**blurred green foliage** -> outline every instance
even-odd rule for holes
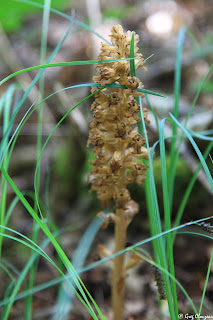
[[[35,13],[42,14],[42,9],[36,7],[31,4],[19,2],[20,1],[6,0],[0,0],[0,22],[3,28],[6,32],[11,32],[15,31],[21,27],[23,23],[27,16],[31,16],[30,15]],[[51,3],[51,7],[55,9],[61,10],[65,9],[66,5],[67,4],[71,5],[69,0],[52,0]],[[44,5],[45,0],[36,0],[33,2],[38,3]]]
[[[133,8],[132,6],[123,6],[121,7],[116,7],[108,8],[103,11],[103,17],[107,19],[112,18],[122,19],[128,16]]]
[[[205,83],[203,89],[202,88],[203,92],[204,93],[209,93],[213,94],[213,81],[209,81]],[[200,88],[202,81],[195,80],[194,82],[193,80],[192,86],[191,84],[193,90],[196,91]]]

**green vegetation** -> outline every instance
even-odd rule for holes
[[[28,88],[24,91],[16,84],[10,84],[0,98],[0,113],[2,121],[3,134],[0,146],[1,194],[0,213],[0,266],[3,274],[8,283],[0,304],[3,320],[10,319],[14,302],[23,299],[25,319],[31,319],[33,310],[33,295],[37,292],[56,286],[57,290],[57,296],[56,307],[51,319],[58,320],[61,315],[64,320],[68,319],[69,313],[73,311],[73,298],[77,297],[91,318],[97,320],[106,318],[87,288],[81,278],[82,273],[95,268],[127,252],[136,256],[157,268],[161,274],[165,287],[165,293],[168,303],[166,312],[172,320],[177,320],[179,311],[178,291],[182,293],[195,314],[202,313],[213,257],[211,253],[202,295],[199,306],[191,299],[187,291],[176,278],[173,251],[177,233],[187,232],[188,236],[212,239],[211,234],[204,234],[200,228],[200,232],[194,232],[184,231],[185,228],[194,225],[201,226],[200,222],[211,219],[200,217],[196,220],[181,225],[187,204],[190,204],[191,198],[198,175],[202,169],[213,192],[212,162],[207,160],[213,147],[213,141],[212,132],[194,132],[187,129],[187,122],[191,115],[200,94],[206,87],[207,79],[213,68],[213,64],[209,69],[206,75],[199,84],[184,124],[180,122],[179,111],[179,102],[181,94],[181,84],[182,54],[184,42],[187,35],[185,27],[179,33],[176,55],[174,91],[174,105],[173,112],[166,118],[159,121],[158,130],[159,135],[153,146],[150,146],[142,109],[141,97],[139,98],[141,121],[138,128],[144,135],[148,152],[148,168],[145,183],[145,191],[150,229],[150,236],[120,251],[101,259],[94,263],[86,264],[86,260],[90,251],[92,244],[103,222],[107,220],[110,207],[93,219],[86,231],[79,241],[72,256],[64,250],[62,238],[69,231],[69,238],[77,227],[70,224],[61,229],[54,220],[51,205],[47,202],[51,197],[51,182],[46,181],[44,195],[41,191],[41,161],[45,158],[44,154],[55,132],[73,110],[94,98],[94,94],[106,87],[118,88],[117,84],[110,84],[103,86],[91,83],[77,84],[58,90],[45,97],[44,92],[45,79],[42,77],[46,68],[80,65],[87,69],[89,64],[95,65],[102,62],[96,60],[84,61],[72,61],[65,63],[50,63],[61,48],[70,31],[70,26],[50,56],[45,60],[46,55],[48,26],[51,10],[49,1],[44,1],[46,8],[43,12],[42,39],[40,65],[18,71],[1,80],[0,85],[4,83],[5,89],[8,80],[19,74],[30,71],[38,70],[37,74]],[[36,139],[37,156],[34,180],[34,191],[24,190],[11,178],[10,161],[23,128],[36,112],[38,112],[38,123]],[[70,91],[92,86],[97,87],[97,91],[87,95],[71,105],[69,110],[64,114],[51,131],[44,142],[42,138],[43,112],[43,104],[65,90]],[[64,184],[64,193],[69,194],[69,179],[79,179],[90,173],[91,165],[87,163],[81,172],[76,173],[72,165],[76,161],[73,143],[68,151],[64,147],[60,147],[58,153],[52,148],[55,172]],[[35,10],[33,6],[28,6],[27,2],[21,3],[15,2],[11,8],[11,1],[1,0],[0,19],[5,30],[10,31],[17,30],[21,25],[24,17]],[[192,149],[197,155],[198,165],[194,173],[190,175],[180,155],[180,149],[183,141],[188,141]],[[18,268],[9,261],[5,246],[6,241],[13,244],[18,251],[22,247],[27,249],[21,255],[26,261],[25,265]],[[25,235],[17,231],[15,224],[10,225],[16,218],[17,208],[26,214],[32,222],[29,234]],[[39,285],[35,284],[41,258],[54,272],[55,278]],[[40,97],[37,104],[32,104],[24,115],[20,115],[32,89],[38,81]],[[130,56],[131,76],[136,76],[134,61],[134,49],[131,43]],[[91,31],[97,36],[96,32],[76,19],[65,15],[64,17]],[[164,100],[163,95],[149,90],[141,89],[148,100],[148,95],[155,95],[162,96],[162,105]],[[56,0],[51,2],[54,8],[61,8],[68,2]],[[153,249],[152,256],[142,248],[146,243],[152,243]],[[196,142],[200,139],[205,142],[206,148],[202,154]],[[172,137],[165,137],[165,126],[166,122],[172,129]],[[73,188],[81,189],[82,181],[74,181]],[[118,12],[114,9],[110,12],[104,12],[106,16],[115,16]],[[180,199],[177,206],[176,192],[179,187]],[[120,18],[127,8],[123,8],[118,14]],[[166,140],[170,142],[167,153],[165,145]],[[7,192],[12,190],[14,196],[11,199]],[[92,160],[92,154],[88,151],[88,158]],[[157,149],[160,157],[154,157]],[[183,186],[178,183],[185,178]],[[71,169],[67,174],[66,170],[70,165]],[[118,86],[122,89],[126,90],[125,86]],[[151,103],[149,109],[154,112]],[[82,186],[82,195],[86,191]],[[62,13],[55,10],[58,15]],[[159,303],[159,316],[161,311]],[[159,210],[162,205],[164,210]]]
[[[43,13],[39,9],[34,6],[29,6],[26,0],[26,2],[19,1],[13,0],[1,0],[0,16],[0,20],[1,24],[5,31],[10,32],[17,31],[23,24],[23,23],[27,16],[29,20],[30,18],[30,14],[34,14],[35,12],[39,14]],[[56,9],[61,10],[65,9],[68,4],[68,0],[52,0],[51,3],[52,8]],[[35,0],[35,3],[43,5],[45,1],[43,0]],[[69,3],[70,5],[70,0]]]

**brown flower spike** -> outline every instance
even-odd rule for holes
[[[145,142],[144,138],[138,133],[137,122],[141,120],[138,114],[140,107],[135,98],[143,94],[137,92],[137,88],[143,88],[142,84],[138,78],[130,76],[130,64],[129,60],[123,60],[109,63],[101,63],[96,66],[100,76],[94,76],[93,80],[97,83],[101,83],[102,86],[113,83],[126,86],[127,89],[115,88],[108,87],[100,91],[95,94],[95,100],[91,108],[94,118],[90,125],[88,147],[91,143],[94,147],[95,160],[90,163],[94,166],[90,176],[92,189],[96,191],[99,198],[106,207],[110,199],[114,198],[116,219],[115,220],[115,252],[125,248],[126,238],[126,229],[133,217],[138,211],[138,204],[131,199],[130,194],[127,188],[127,184],[134,182],[141,185],[145,177],[146,166],[140,160],[143,156],[146,160],[148,157],[147,149],[143,146]],[[98,59],[103,60],[126,58],[130,58],[130,45],[132,36],[132,32],[128,31],[124,34],[121,25],[112,26],[111,42],[112,46],[103,42]],[[119,320],[123,319],[124,279],[125,281],[124,255],[114,258],[113,276],[112,279],[112,299],[114,319]],[[135,67],[141,67],[146,70],[142,56],[138,51],[137,43],[139,42],[139,36],[134,33],[134,37]],[[149,123],[147,116],[147,110],[143,108],[143,115],[146,122]],[[92,88],[93,93],[98,88]]]

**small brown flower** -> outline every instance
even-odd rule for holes
[[[129,191],[126,189],[124,188],[119,191],[119,192],[114,195],[115,202],[116,204],[116,208],[117,208],[121,209],[119,208],[125,209],[127,203],[131,200]]]
[[[146,140],[138,133],[137,126],[137,122],[141,120],[138,114],[140,107],[134,97],[145,96],[136,90],[144,87],[139,79],[131,76],[129,60],[120,60],[115,62],[103,63],[105,61],[112,59],[129,58],[132,36],[134,33],[134,56],[135,68],[141,67],[146,70],[142,56],[138,51],[139,36],[133,32],[129,31],[125,33],[120,25],[112,26],[111,35],[111,45],[102,42],[101,51],[98,58],[102,62],[98,64],[96,69],[100,74],[93,77],[94,82],[99,83],[103,86],[110,84],[123,85],[127,88],[112,87],[108,86],[95,94],[97,87],[90,90],[94,93],[95,101],[91,107],[94,118],[90,124],[90,130],[88,144],[94,146],[95,160],[90,162],[94,167],[89,177],[91,182],[91,189],[96,191],[98,197],[102,202],[104,206],[108,206],[109,200],[114,199],[114,213],[111,213],[105,225],[110,221],[115,222],[115,252],[125,249],[126,241],[126,230],[134,215],[138,213],[139,207],[137,203],[131,199],[130,194],[127,188],[128,183],[134,182],[141,185],[145,177],[145,172],[147,168],[142,162],[142,158],[148,159],[148,152],[144,145]],[[123,309],[124,287],[126,275],[126,269],[135,265],[137,261],[133,259],[125,270],[124,259],[124,255],[120,255],[113,260],[112,291],[112,302],[114,319],[124,319]],[[143,117],[148,124],[147,114],[147,110],[143,108]]]
[[[126,188],[128,183],[133,182],[141,184],[145,176],[146,167],[142,163],[138,163],[138,158],[144,156],[147,158],[147,151],[143,146],[145,142],[144,138],[138,134],[136,125],[140,118],[138,114],[140,107],[134,97],[143,94],[137,92],[137,88],[142,88],[143,86],[139,79],[130,75],[130,63],[127,59],[114,62],[98,64],[96,69],[99,71],[99,75],[93,78],[94,81],[103,85],[112,83],[125,85],[127,89],[114,88],[108,87],[100,91],[95,94],[95,100],[91,107],[94,118],[90,124],[90,130],[88,144],[94,145],[95,160],[90,162],[94,167],[90,177],[92,181],[92,189],[97,191],[99,199],[106,205],[111,198],[114,198],[116,208],[124,207],[131,198]],[[122,27],[118,25],[112,27],[111,38],[112,46],[102,42],[100,55],[98,59],[104,61],[110,59],[128,58],[130,55],[130,45],[132,37],[132,32],[128,31],[124,34]],[[138,50],[137,44],[139,40],[138,35],[134,34],[135,67],[143,67],[144,60]],[[147,110],[144,108],[144,117],[147,122]],[[98,88],[92,88],[93,93]],[[126,198],[126,202],[121,199]]]

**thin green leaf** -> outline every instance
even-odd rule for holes
[[[184,26],[180,31],[178,37],[178,41],[176,53],[175,77],[174,84],[174,110],[173,112],[175,117],[178,118],[179,116],[179,102],[181,83],[182,55],[183,47],[185,36],[186,30],[187,30]],[[176,143],[177,127],[175,123],[174,123],[172,127],[172,137],[170,151],[170,166],[168,178],[169,193],[170,201],[170,207],[172,207],[174,189],[174,185],[176,169],[177,164],[178,154],[176,147]]]
[[[82,268],[84,264],[92,244],[96,235],[102,224],[107,217],[107,215],[103,215],[100,217],[96,217],[91,223],[81,239],[76,249],[72,259],[72,263],[75,268],[78,269]],[[56,320],[63,316],[63,320],[66,320],[68,316],[72,309],[74,291],[70,289],[65,281],[64,281],[59,293],[56,309],[56,311],[53,317],[53,320]],[[73,286],[75,286],[74,283]]]
[[[54,63],[50,63],[38,65],[26,68],[15,72],[6,77],[2,80],[0,81],[0,85],[1,85],[10,79],[20,74],[34,70],[39,69],[44,69],[54,67],[68,66],[85,65],[97,64],[115,62],[121,60],[129,60],[133,58],[124,58],[122,59],[112,59],[100,61],[98,60],[77,61],[62,62]]]
[[[206,217],[208,218],[201,219],[187,223],[184,224],[163,232],[159,234],[138,242],[133,245],[126,248],[125,249],[118,252],[97,262],[91,264],[76,271],[79,274],[86,272],[95,268],[111,260],[140,246],[150,242],[167,234],[170,232],[172,232],[183,229],[183,228],[211,219],[211,217]],[[52,280],[44,284],[34,287],[31,292],[28,290],[19,294],[18,293],[14,299],[14,302],[23,298],[27,295],[33,293],[33,294],[40,291],[44,290],[50,287],[58,284],[73,277],[70,275],[68,276],[63,276],[63,277]],[[8,299],[9,300],[4,300],[0,302],[0,307],[12,301]],[[197,234],[200,236],[206,237],[211,239],[213,238],[208,235],[204,234]],[[183,233],[191,233],[189,232],[180,232]],[[192,233],[195,234],[197,233]]]
[[[131,77],[135,77],[136,75],[135,65],[135,61],[134,60],[130,60],[130,71]],[[133,31],[130,45],[130,57],[133,58],[134,58],[135,54],[134,53],[134,33]]]
[[[192,137],[186,128],[183,127],[174,116],[170,113],[170,115],[172,119],[182,130],[186,135],[190,141],[196,152],[202,164],[203,168],[205,172],[210,185],[213,192],[213,179],[206,163],[200,151]]]
[[[112,44],[103,37],[103,36],[98,33],[92,28],[88,26],[88,25],[73,17],[59,11],[55,9],[51,8],[50,11],[71,21],[77,24],[83,28],[91,32],[102,40],[110,45]],[[44,7],[44,5],[38,3],[33,1],[27,0],[11,0],[17,2],[25,3],[29,5],[43,9]]]

